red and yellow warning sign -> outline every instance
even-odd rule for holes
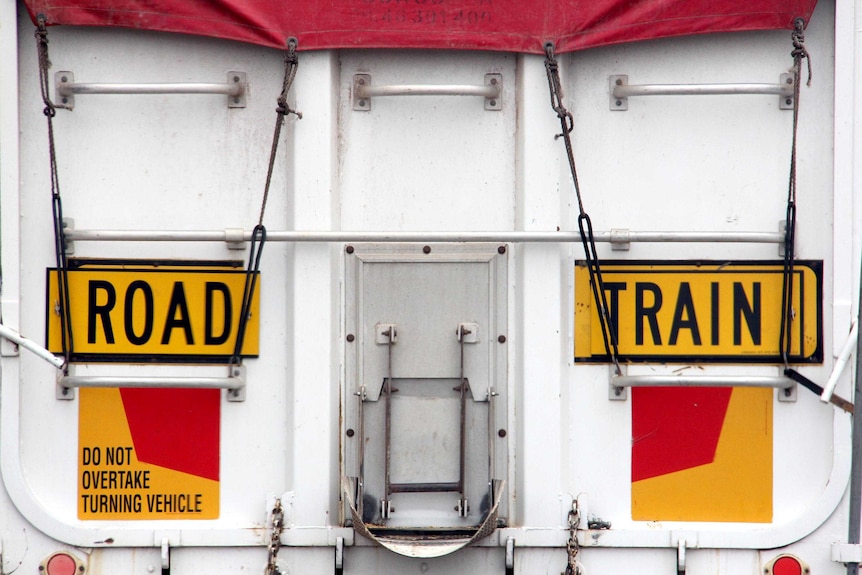
[[[657,521],[771,522],[773,500],[772,413],[773,393],[772,389],[744,388],[633,388],[632,394],[632,516],[634,520]]]
[[[86,388],[80,390],[78,466],[78,519],[85,520],[214,519],[219,517],[220,412],[220,389],[140,389]]]

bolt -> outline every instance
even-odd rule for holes
[[[622,105],[622,101],[618,99],[618,100],[615,101],[615,105],[618,107],[621,107]]]
[[[621,396],[622,394],[622,388],[620,387],[614,387],[614,392],[615,396]]]
[[[792,105],[792,100],[791,98],[787,98],[785,101],[785,104],[788,105]]]
[[[235,104],[239,104],[240,102],[240,98],[236,97],[235,97],[233,101]]]
[[[493,85],[497,85],[498,83],[498,82],[497,78],[491,78],[490,83]]]
[[[490,99],[489,105],[493,107],[497,106],[497,101],[493,99],[491,101]]]
[[[794,79],[792,77],[788,77],[787,79],[786,77],[786,83],[789,84],[793,84]]]
[[[792,394],[792,389],[788,387],[789,388],[784,388],[783,392],[785,397],[790,397]]]
[[[498,254],[505,254],[506,252],[506,246],[500,246],[497,248]]]
[[[501,429],[499,430],[498,431],[498,436],[502,438],[506,437],[507,433],[505,429]]]
[[[364,78],[359,78],[358,80],[358,84],[361,85],[365,85],[366,81]]]
[[[63,97],[62,99],[62,103],[65,104],[69,103],[68,102],[68,98],[67,97]]]
[[[497,339],[499,343],[503,344],[504,343],[505,343],[507,339],[505,335],[499,335]]]
[[[356,339],[355,338],[354,334],[347,334],[346,338],[347,342],[352,342]]]
[[[355,431],[351,428],[346,430],[346,434],[348,437],[352,437],[355,435]]]
[[[62,76],[61,78],[61,82],[65,82],[64,83],[68,81],[68,77],[66,76]]]
[[[240,80],[239,76],[233,76],[233,81],[236,83],[238,83]]]
[[[237,369],[233,371],[233,376],[239,376],[241,372],[239,372],[241,371]]]
[[[615,81],[615,83],[617,86],[621,86],[623,83],[621,78],[617,78]]]
[[[423,253],[428,254],[431,252],[431,247],[427,245],[423,247]]]
[[[345,247],[346,253],[351,254],[354,252],[354,247],[349,245]]]
[[[366,100],[359,100],[358,104],[359,104],[360,107],[365,107],[366,105]]]

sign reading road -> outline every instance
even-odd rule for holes
[[[602,278],[613,329],[617,336],[619,353],[622,359],[637,361],[673,361],[781,363],[780,342],[783,261],[700,262],[676,261],[602,261],[601,266]],[[793,273],[789,360],[793,363],[817,363],[822,361],[822,261],[795,261]],[[575,268],[575,318],[574,357],[576,361],[609,362],[585,261],[578,261]]]
[[[241,262],[206,262],[69,260],[68,279],[72,339],[72,361],[124,362],[129,361],[203,362],[226,363],[234,353],[246,276]],[[56,269],[49,269],[47,285],[47,347],[54,353],[62,353],[61,330]],[[259,323],[259,276],[244,336],[242,356],[258,355]]]

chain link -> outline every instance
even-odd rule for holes
[[[284,514],[281,501],[277,499],[275,505],[272,511],[272,523],[268,553],[268,560],[264,575],[283,575],[277,565],[277,558],[281,545],[281,537],[284,527]]]
[[[567,558],[567,563],[565,575],[581,575],[581,570],[577,560],[580,548],[577,536],[577,531],[580,520],[580,514],[577,500],[573,500],[572,507],[568,514],[569,537],[566,544]]]

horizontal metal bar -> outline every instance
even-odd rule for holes
[[[460,492],[460,487],[457,481],[452,483],[394,483],[390,484],[390,493],[415,493],[438,492]]]
[[[385,96],[473,96],[488,98],[496,98],[500,96],[500,85],[417,85],[413,84],[405,85],[372,85],[367,84],[356,86],[356,98],[369,98]]]
[[[245,72],[233,71],[227,73],[227,81],[223,83],[197,82],[185,83],[76,83],[72,71],[62,71],[55,74],[56,106],[71,110],[75,108],[75,95],[129,95],[162,94],[168,95],[177,94],[210,94],[227,96],[228,108],[244,108],[246,104],[247,76]]]
[[[735,84],[659,84],[629,85],[625,84],[613,86],[613,98],[623,98],[639,96],[695,95],[769,95],[794,96],[793,84],[743,83]]]
[[[114,84],[100,83],[61,83],[57,85],[57,92],[64,96],[73,95],[110,94],[132,95],[151,94],[220,94],[232,96],[241,96],[245,90],[241,83],[166,83],[134,84],[118,83]]]
[[[652,375],[622,375],[612,377],[611,386],[619,388],[628,387],[737,387],[772,388],[786,389],[795,386],[795,381],[783,376],[724,376]]]
[[[581,236],[577,231],[490,231],[486,232],[468,231],[464,232],[402,231],[267,231],[267,241],[289,242],[491,242],[525,243],[536,242],[558,243],[581,242]],[[622,236],[627,242],[654,243],[678,242],[683,243],[757,243],[780,244],[784,241],[784,235],[778,232],[628,232],[621,236],[618,232],[595,232],[594,239],[598,242],[617,242]],[[186,231],[70,230],[65,233],[67,241],[154,242],[169,241],[206,242],[237,241],[241,234],[230,231]],[[242,231],[242,241],[251,241],[252,231]]]
[[[163,377],[101,376],[63,376],[57,379],[60,386],[68,388],[101,388],[105,387],[128,388],[212,388],[236,390],[241,389],[246,385],[244,379],[237,377]]]

